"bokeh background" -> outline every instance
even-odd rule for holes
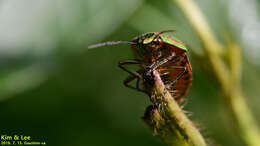
[[[118,61],[133,58],[130,47],[126,45],[110,46],[88,50],[87,46],[91,44],[111,40],[129,40],[138,35],[145,32],[158,31],[172,29],[176,30],[179,38],[192,47],[192,52],[198,54],[202,52],[199,40],[181,11],[169,0],[73,0],[28,0],[24,1],[14,0],[0,0],[0,120],[0,134],[10,135],[15,134],[30,135],[34,141],[46,141],[48,145],[59,146],[100,146],[104,145],[119,146],[142,146],[146,145],[152,146],[165,145],[160,139],[152,135],[152,131],[141,119],[146,108],[150,103],[147,96],[124,87],[122,82],[128,74],[117,67]],[[260,35],[260,0],[221,0],[215,1],[195,0],[208,21],[219,41],[225,44],[225,36],[229,32],[243,49],[243,70],[242,85],[247,102],[260,125],[260,92],[259,88],[260,82],[260,45],[259,41]],[[184,109],[192,113],[191,119],[196,123],[207,140],[215,145],[232,146],[242,146],[242,142],[232,127],[223,103],[220,99],[219,87],[209,74],[200,69],[201,62],[190,55],[193,71],[193,86],[186,98],[188,102]]]

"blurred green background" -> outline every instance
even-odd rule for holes
[[[117,67],[118,61],[134,58],[128,45],[110,46],[88,50],[87,46],[94,43],[112,40],[130,40],[134,37],[145,32],[158,31],[172,29],[176,30],[179,37],[192,48],[195,53],[200,54],[202,50],[198,39],[180,10],[169,0],[78,0],[74,1],[64,0],[29,0],[25,1],[11,0],[1,0],[0,5],[0,94],[0,134],[10,135],[15,134],[30,135],[34,141],[46,141],[48,145],[59,146],[100,146],[104,145],[119,146],[142,146],[146,145],[152,146],[165,145],[160,139],[152,136],[152,131],[141,119],[146,108],[150,103],[147,96],[124,87],[122,82],[128,74]],[[259,89],[260,81],[260,47],[259,43],[260,31],[259,0],[222,0],[216,1],[194,0],[201,9],[220,42],[225,43],[225,35],[229,31],[243,49],[243,74],[242,85],[247,101],[260,125]],[[191,119],[195,122],[207,140],[214,145],[233,146],[243,146],[234,130],[222,102],[218,97],[221,96],[215,81],[211,79],[209,74],[205,73],[200,67],[201,62],[190,55],[193,71],[193,86],[186,98],[188,102],[184,109],[192,113]]]

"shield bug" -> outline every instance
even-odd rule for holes
[[[164,31],[160,32],[153,32],[145,33],[136,37],[131,41],[124,41],[106,42],[89,46],[89,48],[94,48],[103,46],[107,45],[124,44],[130,44],[137,58],[133,59],[119,62],[118,66],[122,69],[131,75],[125,79],[124,84],[125,86],[145,93],[151,96],[151,93],[147,90],[147,86],[153,85],[153,77],[152,73],[155,69],[158,71],[167,89],[178,102],[181,102],[184,96],[188,91],[191,86],[192,80],[192,69],[189,61],[187,55],[187,49],[185,45],[178,39],[173,31]],[[131,71],[128,66],[130,65],[138,65],[142,68],[136,71]],[[129,84],[136,79],[137,80],[135,86]],[[143,82],[144,88],[141,88],[140,81]]]

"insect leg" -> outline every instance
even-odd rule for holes
[[[187,70],[185,66],[184,67],[180,66],[178,67],[183,68],[183,72],[180,73],[174,80],[170,82],[169,86],[175,85],[173,84],[178,80],[185,74]]]
[[[171,86],[175,85],[173,84],[175,83],[185,74],[187,70],[185,66],[170,66],[174,68],[169,69],[165,69],[169,71],[171,70],[175,70],[177,68],[181,68],[184,70],[173,80],[169,82],[171,83],[167,83],[169,84],[165,86],[167,87],[164,89],[164,96],[165,96],[167,92],[167,88],[168,90]]]
[[[145,90],[140,88],[140,79],[142,79],[142,77],[140,73],[141,73],[141,70],[137,71],[132,71],[124,66],[127,65],[137,65],[142,63],[138,60],[129,60],[127,61],[120,61],[118,65],[119,67],[130,74],[132,76],[127,77],[125,81],[124,80],[124,85],[129,88],[145,93],[149,95],[151,95]],[[136,84],[136,86],[135,87],[129,84],[130,83],[134,80],[137,79]]]
[[[144,74],[146,77],[150,77],[151,79],[152,73],[155,69],[171,60],[176,56],[175,52],[173,52],[166,58],[164,58],[157,61],[153,63],[145,69]]]
[[[118,66],[125,71],[134,76],[141,78],[141,75],[138,73],[134,71],[132,71],[126,68],[125,65],[136,65],[141,64],[141,62],[137,60],[133,59],[134,60],[120,61],[119,60]]]
[[[124,85],[129,88],[136,90],[140,92],[142,92],[148,95],[151,95],[145,90],[140,88],[139,86],[140,82],[139,83],[140,79],[141,78],[134,76],[130,75],[132,76],[128,76],[124,81]],[[130,85],[131,82],[135,80],[136,79],[137,79],[136,86],[134,86]]]

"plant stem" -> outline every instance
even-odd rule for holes
[[[154,73],[154,78],[155,82],[154,87],[155,95],[152,100],[154,100],[153,103],[158,105],[162,107],[158,109],[160,115],[156,114],[158,118],[153,118],[153,121],[156,121],[156,123],[161,123],[156,125],[155,124],[155,128],[161,130],[160,133],[167,133],[161,136],[166,142],[173,146],[177,146],[176,139],[169,139],[169,135],[176,135],[174,136],[178,138],[179,144],[181,140],[183,145],[202,146],[206,146],[206,143],[199,131],[188,118],[168,91],[167,92],[165,96],[164,91],[165,87],[160,77],[159,73],[155,70]],[[158,126],[162,127],[169,126],[168,128],[158,128]],[[153,114],[153,117],[155,117],[155,114]],[[164,123],[160,122],[164,120]]]
[[[247,105],[243,96],[239,89],[236,91],[231,93],[233,93],[230,97],[230,109],[233,119],[233,124],[234,122],[237,129],[238,127],[238,132],[240,135],[240,136],[244,141],[246,145],[251,146],[258,146],[260,145],[259,132],[258,127],[256,123],[254,118],[252,116],[251,112],[247,106]]]

